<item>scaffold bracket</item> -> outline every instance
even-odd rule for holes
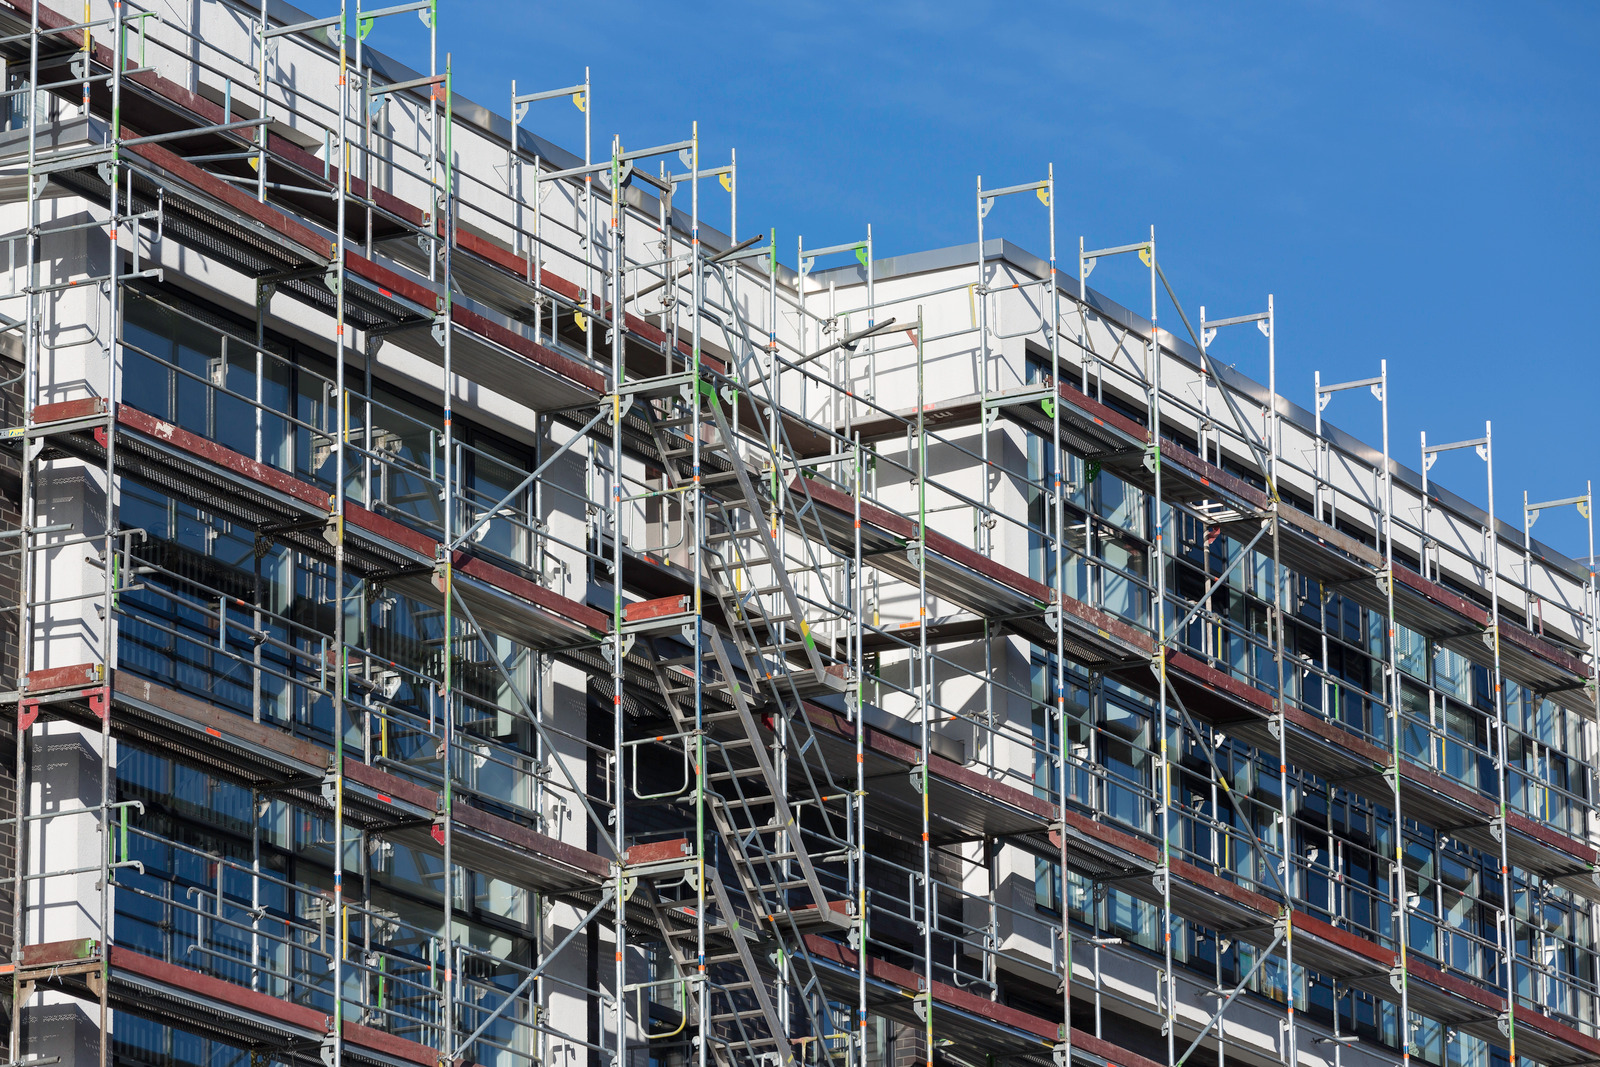
[[[606,641],[601,646],[602,653],[608,662],[615,667],[617,651],[614,642]],[[626,633],[623,637],[621,655],[624,660],[634,647],[636,640],[636,634]]]
[[[917,540],[912,540],[907,542],[906,547],[906,556],[911,566],[921,568],[921,542]]]

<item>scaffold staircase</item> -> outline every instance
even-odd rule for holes
[[[747,911],[742,916],[714,863],[700,864],[696,857],[687,857],[684,878],[671,878],[671,888],[690,891],[687,900],[677,900],[662,891],[670,887],[658,880],[647,887],[643,896],[683,990],[680,1007],[686,1015],[683,1028],[699,1024],[702,998],[704,1002],[705,1032],[700,1034],[718,1067],[792,1067],[795,1061],[777,1005],[770,994],[767,976],[757,962],[758,935]],[[697,926],[691,921],[697,902],[693,884],[702,870],[705,878],[705,949],[702,955]]]
[[[776,538],[772,517],[779,505],[761,491],[740,445],[775,455],[766,420],[752,416],[732,425],[739,396],[704,377],[692,386],[694,401],[665,418],[650,412],[651,431],[669,481],[680,483],[696,449],[690,434],[700,434],[701,484],[708,528],[700,561],[706,612],[677,620],[684,644],[660,643],[652,664],[660,694],[681,737],[703,737],[707,806],[722,860],[737,878],[737,888],[722,883],[711,854],[706,857],[708,907],[714,904],[732,947],[718,958],[727,970],[744,972],[717,987],[709,1012],[720,1037],[738,1047],[760,1049],[753,1037],[764,1027],[786,1036],[766,1051],[792,1063],[791,1037],[796,1027],[781,1025],[786,1010],[801,1009],[820,1048],[828,1047],[830,1008],[803,944],[806,932],[849,928],[849,914],[828,893],[805,842],[791,794],[785,749],[762,729],[793,719],[783,709],[806,693],[842,691],[843,680],[827,670]],[[675,964],[695,959],[691,942],[668,938]],[[820,796],[801,792],[820,809]],[[695,716],[697,679],[701,714]]]

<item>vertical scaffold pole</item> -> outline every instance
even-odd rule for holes
[[[584,285],[581,296],[586,303],[584,310],[586,316],[592,311],[595,257],[594,252],[595,235],[594,216],[595,199],[592,142],[592,108],[590,68],[586,66],[581,110],[584,116],[584,227],[580,252],[584,265]],[[620,150],[619,139],[613,146],[613,213],[615,217],[617,198],[615,178],[619,171],[615,157]],[[586,356],[593,363],[595,356],[592,330],[585,329]],[[556,330],[555,313],[552,305],[551,335],[553,339]],[[539,206],[536,194],[535,209]]]
[[[119,226],[121,79],[123,61],[121,0],[112,0],[112,68],[110,81],[111,121],[107,136],[110,141],[108,283],[108,320],[106,350],[106,402],[111,413],[119,396],[120,281]],[[100,880],[98,931],[101,943],[98,1000],[99,1045],[98,1056],[99,1067],[108,1066],[110,1049],[109,964],[112,929],[113,828],[111,707],[108,699],[103,703],[100,724]],[[103,683],[109,688],[116,659],[115,649],[116,515],[116,435],[112,426],[105,435],[102,560],[103,598],[100,607],[103,627],[100,652]],[[87,46],[90,30],[86,27],[84,33]]]
[[[1276,391],[1275,304],[1273,294],[1268,294],[1266,311],[1211,320],[1204,305],[1199,308],[1200,327],[1196,337],[1209,384],[1223,390],[1226,384],[1214,379],[1209,347],[1219,328],[1254,323],[1268,340],[1268,405],[1262,412],[1262,430],[1267,446],[1261,468],[1268,492],[1267,519],[1272,533],[1271,562],[1272,571],[1271,632],[1276,684],[1273,710],[1278,722],[1278,762],[1280,781],[1280,803],[1278,815],[1281,831],[1276,881],[1283,897],[1280,921],[1283,933],[1286,1016],[1283,1029],[1285,1065],[1295,1067],[1298,1060],[1298,1040],[1292,947],[1293,921],[1293,805],[1287,765],[1287,736],[1283,723],[1288,703],[1287,686],[1284,575],[1281,554],[1281,499],[1278,488],[1279,410]],[[1227,1006],[1226,1002],[1217,1012],[1218,1057],[1225,1057],[1225,1033],[1220,1017]],[[1219,426],[1217,445],[1220,460],[1221,439]]]
[[[1048,165],[1045,189],[1041,190],[1047,211],[1049,256],[1046,306],[1049,310],[1048,335],[1051,359],[1049,408],[1052,422],[1051,469],[1053,473],[1052,518],[1054,549],[1054,610],[1056,614],[1054,660],[1052,673],[1055,690],[1057,741],[1054,761],[1058,785],[1059,857],[1062,1020],[1059,1036],[1061,1053],[1056,1062],[1062,1067],[1072,1067],[1072,985],[1073,951],[1070,900],[1068,837],[1064,820],[1070,798],[1067,755],[1070,738],[1066,698],[1064,627],[1066,531],[1061,426],[1061,355],[1059,343],[1059,289],[1058,282],[1054,172],[1053,162]]]
[[[853,611],[854,738],[856,771],[855,778],[854,815],[856,899],[857,969],[858,1051],[854,1067],[867,1067],[868,992],[867,987],[867,884],[866,799],[864,757],[864,618],[866,586],[863,580],[863,549],[861,531],[861,515],[865,476],[865,464],[859,432],[854,435],[853,533],[851,594]]]
[[[610,227],[611,245],[612,348],[611,393],[612,414],[611,459],[612,468],[611,511],[613,602],[612,646],[613,715],[612,788],[614,838],[613,844],[616,908],[614,927],[614,1064],[620,1067],[626,1063],[626,999],[625,995],[626,909],[624,742],[623,696],[624,674],[622,515],[622,391],[624,380],[623,298],[624,254],[622,181],[623,173],[620,138],[613,138],[610,173],[611,213]],[[593,325],[586,332],[590,349],[593,345]],[[592,299],[586,290],[585,301]]]
[[[706,961],[706,787],[703,648],[704,636],[703,594],[704,541],[707,531],[704,523],[701,473],[702,439],[697,420],[690,421],[692,475],[690,502],[693,535],[689,540],[690,568],[693,578],[693,607],[695,619],[694,678],[695,721],[696,829],[695,853],[699,876],[696,883],[696,981],[697,1067],[708,1067],[710,1034],[709,983]],[[699,224],[698,184],[699,180],[698,123],[694,123],[691,159],[691,245],[690,249],[691,329],[690,405],[697,411],[700,394],[703,286]],[[676,327],[668,333],[668,346],[676,346]]]
[[[425,175],[435,199],[432,211],[426,221],[429,228],[427,237],[429,254],[428,276],[430,281],[437,280],[440,247],[439,240],[439,218],[437,192],[439,188],[438,165],[439,126],[438,93],[430,86],[428,101],[429,155]],[[429,79],[438,77],[437,50],[437,0],[432,0],[426,14],[426,20],[429,30]]]
[[[981,173],[977,178],[976,212],[977,226],[976,277],[972,292],[975,305],[975,323],[978,333],[978,354],[979,372],[977,385],[980,398],[987,399],[991,390],[989,365],[990,361],[986,280],[985,233],[984,220],[994,204],[994,198],[985,198]],[[977,551],[986,556],[991,550],[989,529],[983,520],[990,514],[990,480],[986,473],[980,478],[983,513],[976,530]],[[989,421],[986,407],[980,419],[980,455],[983,471],[987,471],[989,464]]]
[[[266,120],[268,100],[267,92],[268,28],[268,0],[261,0],[258,17],[258,51],[256,76],[260,95],[260,117]],[[262,120],[257,126],[254,138],[256,145],[256,169],[255,180],[257,201],[264,203],[265,198],[268,163],[267,149],[270,123]],[[231,121],[231,115],[226,120]]]
[[[1501,656],[1499,535],[1495,510],[1495,490],[1491,423],[1486,421],[1481,455],[1486,465],[1487,489],[1487,547],[1488,583],[1491,601],[1491,626],[1493,678],[1493,696],[1496,719],[1495,765],[1497,770],[1499,801],[1499,853],[1503,907],[1502,951],[1505,969],[1506,1004],[1503,1030],[1507,1038],[1509,1064],[1517,1064],[1516,1039],[1516,909],[1513,895],[1514,881],[1508,853],[1509,817],[1509,749]]]
[[[1387,361],[1382,360],[1378,377],[1323,386],[1319,370],[1314,375],[1315,422],[1317,457],[1316,489],[1318,518],[1331,523],[1337,510],[1337,494],[1329,484],[1329,515],[1322,515],[1322,493],[1326,468],[1331,464],[1331,451],[1323,434],[1322,413],[1335,392],[1366,387],[1381,403],[1382,449],[1379,477],[1376,527],[1383,541],[1384,569],[1379,577],[1385,591],[1385,639],[1384,698],[1391,737],[1389,776],[1394,837],[1393,871],[1396,962],[1390,980],[1400,994],[1399,1027],[1402,1067],[1409,1067],[1412,1047],[1409,1005],[1408,956],[1410,911],[1404,864],[1405,841],[1401,767],[1403,755],[1403,707],[1400,695],[1394,586],[1393,481],[1390,445]],[[1423,466],[1424,516],[1427,508],[1426,473],[1432,451],[1424,446]],[[1327,642],[1324,634],[1323,653],[1326,661]]]
[[[927,517],[927,477],[925,407],[925,361],[923,307],[918,305],[915,349],[917,405],[916,433],[918,457],[917,465],[918,549],[918,698],[921,719],[920,760],[922,895],[924,1033],[925,1067],[933,1067],[934,1030],[933,965],[934,888],[932,874],[929,783],[930,734],[933,721],[930,705],[928,652]],[[868,948],[863,942],[861,952],[864,958]],[[865,724],[857,724],[858,736]]]
[[[1393,831],[1395,844],[1396,916],[1398,971],[1400,981],[1399,1032],[1403,1067],[1409,1067],[1412,1047],[1409,1002],[1408,952],[1409,940],[1409,895],[1406,884],[1404,859],[1405,841],[1401,783],[1403,701],[1401,697],[1398,666],[1394,579],[1393,487],[1390,447],[1389,402],[1387,379],[1387,360],[1380,362],[1379,388],[1382,413],[1382,475],[1383,493],[1381,501],[1385,567],[1386,643],[1387,662],[1385,687],[1392,740]]]
[[[24,365],[22,387],[22,416],[25,433],[33,429],[33,409],[38,397],[39,267],[38,229],[39,225],[38,122],[38,91],[40,4],[30,4],[27,104],[26,273],[24,323]],[[38,512],[34,498],[34,459],[30,459],[32,443],[25,441],[20,474],[19,591],[18,612],[17,691],[24,692],[33,657],[33,613],[30,609],[34,585],[34,524]],[[29,793],[26,733],[19,719],[15,737],[16,794],[15,801],[15,852],[12,885],[12,968],[20,966],[25,940],[26,867],[29,848],[26,815]],[[20,1052],[23,983],[13,982],[9,1042],[9,1062],[19,1062]]]
[[[347,37],[347,0],[340,0],[338,39],[338,112],[335,144],[340,155],[336,188],[336,218],[333,244],[335,288],[335,350],[334,429],[335,483],[332,498],[332,522],[334,537],[333,627],[336,668],[332,705],[333,779],[333,829],[332,838],[334,951],[331,971],[333,1010],[329,1037],[331,1067],[342,1067],[344,1012],[344,959],[348,947],[345,917],[344,866],[344,736],[349,666],[346,636],[346,594],[345,498],[348,430],[348,411],[346,373],[346,226],[348,175],[347,128],[349,99]]]
[[[1592,481],[1587,481],[1583,512],[1587,523],[1588,547],[1587,569],[1588,573],[1588,615],[1587,624],[1589,631],[1591,653],[1590,672],[1600,675],[1600,631],[1596,625],[1600,620],[1600,593],[1596,584],[1596,566],[1594,536],[1594,506]],[[1595,701],[1596,721],[1600,723],[1600,678],[1596,678],[1591,684],[1591,693]]]
[[[1268,483],[1272,529],[1273,649],[1276,684],[1274,697],[1278,719],[1278,751],[1280,786],[1280,882],[1283,892],[1283,921],[1286,1021],[1285,1038],[1287,1067],[1298,1067],[1298,1031],[1293,948],[1294,882],[1294,809],[1288,765],[1286,716],[1288,707],[1285,666],[1287,631],[1284,617],[1285,581],[1281,549],[1281,500],[1278,475],[1279,451],[1279,408],[1276,390],[1275,307],[1273,294],[1268,293],[1264,326],[1268,344],[1269,380],[1267,430]],[[1223,1031],[1219,1025],[1219,1048]]]
[[[453,820],[455,744],[454,730],[453,663],[455,654],[453,569],[456,503],[456,446],[453,422],[454,371],[452,338],[453,264],[455,209],[452,54],[447,53],[444,80],[442,189],[435,191],[442,211],[435,215],[442,223],[443,281],[437,310],[442,331],[442,427],[443,529],[441,569],[443,600],[442,726],[443,730],[440,801],[443,891],[441,947],[444,956],[441,1049],[454,1049],[456,1038],[456,1002],[458,981],[453,912],[456,882],[454,864]],[[436,39],[437,7],[431,10],[430,30]],[[438,156],[439,142],[434,140],[429,155]],[[479,632],[476,637],[487,645],[487,637]],[[488,655],[496,654],[491,646]]]
[[[1164,1024],[1169,1064],[1176,1063],[1176,981],[1172,940],[1174,924],[1171,901],[1171,788],[1172,782],[1166,644],[1166,567],[1164,538],[1161,447],[1161,352],[1158,325],[1158,264],[1153,225],[1147,249],[1150,291],[1150,335],[1147,375],[1150,451],[1154,489],[1152,517],[1154,527],[1152,568],[1156,577],[1152,608],[1157,638],[1156,655],[1158,704],[1159,754],[1157,769],[1160,775],[1159,794],[1163,944]]]

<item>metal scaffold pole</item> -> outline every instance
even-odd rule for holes
[[[98,994],[99,1067],[107,1067],[110,1059],[110,958],[113,916],[112,901],[116,839],[113,832],[112,713],[109,698],[112,670],[116,662],[115,639],[116,528],[117,524],[116,434],[107,427],[104,464],[103,535],[101,551],[103,590],[100,612],[103,626],[99,651],[101,675],[107,687],[100,723],[100,773],[98,831],[100,836],[100,857],[98,934],[100,941],[100,978]],[[109,145],[108,208],[108,324],[106,346],[106,405],[113,418],[119,392],[120,288],[122,281],[118,227],[121,128],[122,48],[123,29],[121,0],[112,0],[111,122],[107,134]],[[91,31],[84,28],[85,49],[89,47]]]
[[[1495,491],[1492,424],[1486,420],[1482,456],[1486,466],[1487,490],[1488,582],[1491,600],[1492,684],[1497,736],[1495,758],[1497,769],[1499,800],[1499,855],[1503,903],[1503,955],[1505,970],[1505,1008],[1503,1020],[1508,1046],[1508,1063],[1518,1063],[1516,1039],[1516,995],[1517,909],[1513,893],[1514,879],[1508,851],[1509,823],[1510,753],[1501,656],[1500,543],[1495,508]]]
[[[1484,566],[1490,601],[1489,626],[1483,637],[1491,652],[1491,696],[1494,712],[1494,740],[1493,759],[1498,794],[1495,819],[1501,894],[1500,945],[1505,1007],[1500,1017],[1500,1029],[1506,1036],[1509,1062],[1516,1063],[1516,969],[1517,949],[1515,885],[1509,853],[1510,817],[1510,746],[1501,661],[1500,566],[1499,548],[1500,539],[1495,512],[1495,492],[1491,422],[1486,421],[1484,437],[1429,447],[1423,435],[1422,467],[1426,474],[1441,453],[1471,448],[1485,462],[1487,487],[1487,512],[1484,529]],[[1577,503],[1582,511],[1587,509],[1587,496],[1537,506],[1541,508]],[[1531,523],[1529,506],[1524,496],[1524,526],[1525,548]]]
[[[1585,563],[1587,574],[1583,612],[1588,633],[1584,635],[1592,658],[1591,671],[1600,665],[1600,629],[1595,626],[1600,606],[1596,601],[1596,563],[1594,545],[1594,526],[1592,482],[1586,482],[1585,494],[1529,504],[1527,491],[1523,492],[1523,544],[1524,556],[1523,583],[1531,610],[1537,599],[1533,584],[1533,554],[1531,528],[1544,511],[1573,505],[1586,522],[1588,553]],[[1589,684],[1591,698],[1596,702],[1596,719],[1600,722],[1600,685]],[[1426,450],[1426,437],[1424,433],[1423,446]]]
[[[1157,639],[1156,660],[1160,740],[1157,769],[1161,777],[1159,789],[1161,880],[1163,943],[1163,1001],[1168,1064],[1176,1064],[1176,980],[1173,944],[1174,919],[1171,899],[1172,859],[1172,780],[1167,665],[1165,526],[1162,513],[1163,498],[1161,398],[1162,356],[1158,325],[1157,255],[1152,225],[1147,251],[1150,291],[1150,336],[1146,371],[1149,411],[1149,459],[1154,471],[1154,505],[1151,518],[1155,528],[1152,549],[1155,584],[1152,607]]]
[[[856,986],[858,1021],[854,1067],[866,1067],[868,1050],[868,978],[867,957],[868,914],[866,812],[864,672],[864,623],[866,588],[863,576],[863,549],[861,527],[862,500],[865,488],[865,459],[858,432],[853,438],[852,461],[853,466],[852,493],[851,583],[852,631],[851,665],[854,682],[851,705],[853,715],[855,770],[853,805],[853,833],[855,896],[854,932],[860,949],[857,955]]]
[[[344,977],[348,947],[345,886],[345,809],[344,741],[350,664],[346,630],[346,550],[345,537],[348,425],[348,399],[346,377],[346,233],[349,168],[347,142],[350,73],[347,52],[347,0],[340,0],[338,39],[338,111],[335,144],[339,153],[334,241],[335,323],[334,445],[335,481],[331,502],[334,537],[333,624],[336,659],[332,732],[333,823],[332,838],[334,950],[331,973],[333,1007],[328,1038],[331,1067],[342,1067],[344,1047]]]
[[[1379,376],[1323,386],[1319,371],[1314,376],[1316,435],[1319,457],[1326,461],[1328,454],[1321,415],[1336,392],[1367,388],[1381,404],[1382,446],[1376,525],[1382,542],[1384,570],[1379,577],[1384,589],[1385,623],[1384,696],[1390,736],[1390,766],[1387,771],[1390,780],[1394,843],[1393,871],[1396,962],[1389,979],[1400,995],[1398,1029],[1403,1065],[1409,1067],[1412,1050],[1408,961],[1410,906],[1405,874],[1405,825],[1402,800],[1403,716],[1397,649],[1394,574],[1393,481],[1389,443],[1389,397],[1386,360],[1382,360]],[[1323,475],[1319,462],[1318,479],[1319,509]]]
[[[1267,407],[1262,420],[1266,438],[1262,471],[1267,486],[1268,504],[1264,519],[1271,531],[1272,596],[1271,601],[1271,640],[1275,679],[1273,714],[1276,725],[1279,779],[1279,859],[1275,877],[1283,902],[1279,928],[1282,942],[1285,990],[1284,1062],[1292,1067],[1298,1063],[1299,1045],[1293,949],[1293,924],[1295,893],[1294,838],[1294,801],[1288,766],[1286,718],[1290,700],[1285,662],[1288,641],[1285,614],[1285,573],[1282,562],[1281,513],[1282,502],[1279,492],[1280,413],[1276,389],[1275,306],[1274,296],[1268,293],[1266,311],[1211,320],[1204,305],[1199,308],[1199,329],[1193,336],[1202,358],[1202,372],[1209,382],[1216,374],[1209,348],[1220,328],[1254,323],[1268,342],[1268,374]],[[1226,1044],[1219,1017],[1226,1003],[1209,1024],[1217,1027],[1219,1057]],[[1243,550],[1234,563],[1243,566],[1249,553]],[[1227,388],[1222,382],[1211,382],[1219,388]],[[1250,544],[1259,543],[1260,533]],[[1263,451],[1256,450],[1258,461]]]
[[[709,977],[707,966],[706,826],[707,782],[705,734],[705,680],[702,668],[706,631],[703,582],[705,537],[709,534],[705,520],[702,475],[703,441],[697,425],[693,425],[691,447],[691,480],[688,506],[693,538],[690,548],[694,626],[694,659],[695,861],[697,865],[695,930],[696,962],[696,1067],[709,1067],[711,1024]],[[698,410],[701,375],[702,313],[705,281],[699,232],[699,140],[697,121],[693,128],[690,166],[692,211],[690,259],[691,321],[691,348],[689,388],[691,410]],[[669,345],[676,339],[676,331],[668,334]]]
[[[927,564],[928,549],[927,446],[925,415],[925,359],[923,309],[918,305],[915,342],[916,372],[917,511],[918,643],[917,703],[920,716],[919,789],[921,804],[921,879],[924,1051],[926,1067],[934,1067],[934,972],[933,939],[935,891],[932,873],[929,764],[931,748],[932,715],[928,635],[929,626]]]
[[[26,157],[24,360],[22,387],[22,416],[25,435],[33,429],[37,401],[40,316],[38,291],[40,274],[38,241],[40,184],[44,178],[38,172],[38,107],[40,8],[36,2],[29,13]],[[24,453],[20,474],[19,587],[17,631],[18,692],[25,691],[34,651],[34,614],[30,609],[35,587],[35,529],[37,507],[34,497],[36,474],[31,454]],[[31,787],[27,754],[27,733],[19,718],[15,736],[15,850],[12,887],[12,969],[21,965],[26,932],[28,825],[26,818]],[[13,981],[9,1046],[10,1063],[20,1059],[22,1010],[26,1000],[22,984]]]
[[[623,440],[624,334],[620,321],[623,312],[624,246],[622,185],[624,176],[620,138],[613,138],[610,168],[611,306],[616,323],[611,332],[612,361],[610,378],[612,490],[610,496],[611,511],[613,602],[611,663],[613,690],[612,782],[613,860],[615,867],[616,918],[614,924],[614,1026],[613,1065],[625,1067],[627,1046],[626,989],[626,905],[627,901],[625,791],[623,754],[625,737],[623,695],[626,646],[624,635],[622,503],[622,456]],[[592,346],[593,327],[585,331]]]
[[[438,322],[442,335],[443,392],[442,421],[443,526],[442,559],[443,624],[441,789],[443,913],[440,940],[444,955],[442,1049],[455,1049],[457,1029],[456,1004],[461,977],[455,938],[455,901],[456,889],[454,824],[456,747],[456,713],[454,663],[456,652],[454,547],[456,543],[457,447],[453,413],[456,388],[453,354],[452,308],[454,293],[453,262],[456,223],[452,55],[446,54],[444,82],[442,187],[437,195],[442,202],[443,280]],[[489,645],[487,635],[478,633],[473,636]],[[490,645],[488,655],[497,655]]]
[[[1068,837],[1065,818],[1069,801],[1068,755],[1071,739],[1066,698],[1065,642],[1066,558],[1068,546],[1063,477],[1065,461],[1062,442],[1061,355],[1059,340],[1060,302],[1056,236],[1056,204],[1053,161],[1048,167],[1046,185],[1041,192],[1048,214],[1049,270],[1046,306],[1049,310],[1048,334],[1052,367],[1049,385],[1052,440],[1054,573],[1055,649],[1054,677],[1057,739],[1055,756],[1058,797],[1060,850],[1059,854],[1062,1021],[1058,1062],[1064,1067],[1072,1067],[1072,1005],[1073,947]]]

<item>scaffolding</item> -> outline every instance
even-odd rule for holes
[[[455,95],[435,0],[311,16],[278,3],[210,0],[186,23],[115,0],[70,16],[32,0],[0,0],[9,120],[1,139],[12,268],[0,312],[20,418],[4,437],[20,476],[19,520],[2,549],[17,561],[10,1064],[79,1055],[50,1019],[79,1003],[100,1064],[213,1059],[378,1064],[1021,1065],[1496,1063],[1573,1067],[1600,1058],[1600,969],[1595,950],[1598,603],[1592,549],[1581,566],[1530,537],[1544,510],[1592,507],[1592,494],[1524,505],[1520,531],[1495,520],[1491,438],[1423,447],[1416,473],[1390,455],[1388,375],[1313,387],[1309,412],[1277,393],[1275,309],[1191,323],[1149,236],[1097,249],[1080,237],[1074,280],[1058,271],[1056,177],[976,188],[977,245],[880,261],[872,239],[795,246],[791,271],[772,230],[738,239],[738,163],[705,165],[698,122],[679,141],[594,155],[591,80],[510,95],[505,119]],[[1383,404],[1381,450],[1322,422],[1334,395],[1367,389]],[[1486,460],[1487,512],[1429,481],[1440,454],[1473,448]],[[1254,323],[1267,340],[1265,387],[1212,358],[1219,331]],[[368,46],[385,19],[416,14],[429,29],[425,74]],[[568,99],[583,115],[581,158],[523,128],[533,103]],[[1043,205],[1043,260],[996,235],[1006,223],[1037,229]],[[1138,314],[1086,284],[1099,264],[1144,307]]]

